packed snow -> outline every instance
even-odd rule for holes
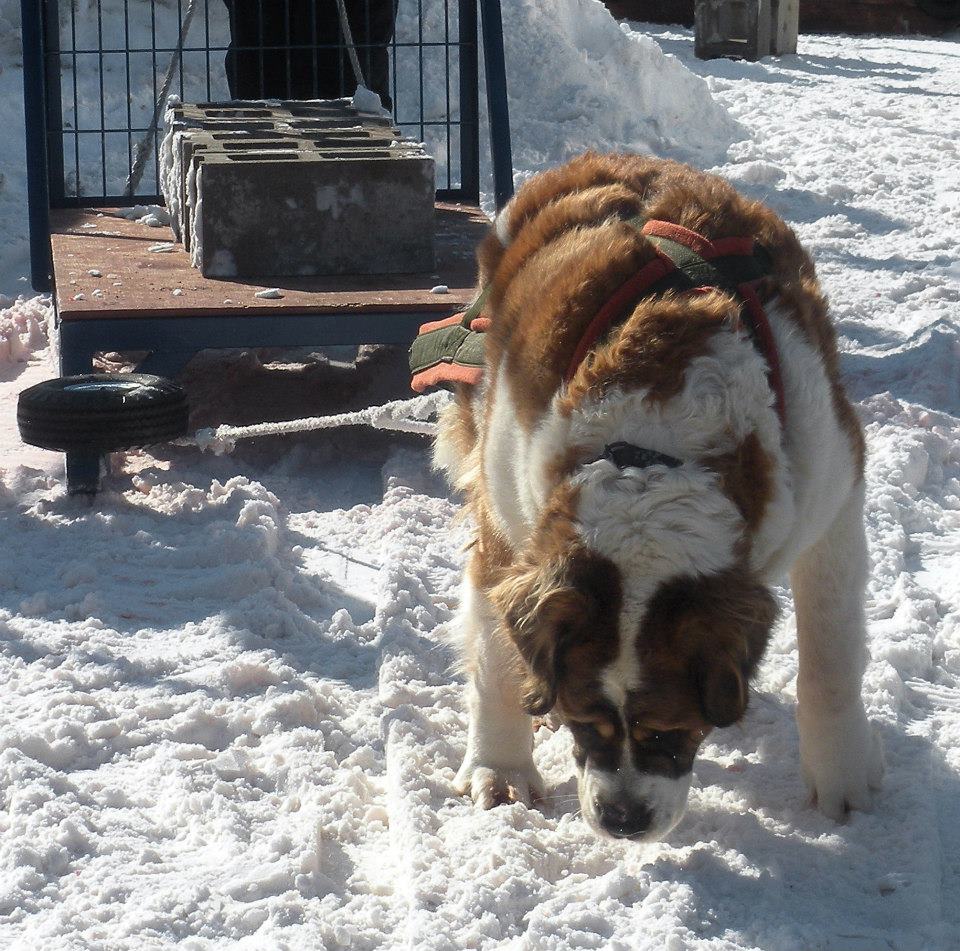
[[[559,94],[514,127],[518,180],[583,145],[647,147],[674,155],[681,146],[640,135],[638,112],[615,124],[633,84],[648,89],[662,68],[704,117],[702,161],[789,219],[815,257],[841,334],[844,374],[869,438],[867,522],[873,562],[868,598],[871,655],[863,694],[886,744],[887,778],[874,810],[837,826],[809,806],[800,778],[793,715],[797,653],[789,594],[743,725],[713,734],[697,764],[688,813],[665,843],[642,846],[598,840],[578,816],[568,734],[544,725],[537,731],[536,761],[551,787],[540,809],[514,805],[480,813],[450,789],[466,741],[462,686],[447,645],[467,532],[454,499],[430,471],[423,437],[354,428],[240,443],[230,456],[171,446],[121,455],[95,504],[66,497],[57,456],[19,444],[14,420],[17,391],[55,373],[47,331],[51,308],[16,280],[25,267],[22,160],[17,139],[19,68],[7,34],[0,48],[0,170],[0,538],[0,947],[130,949],[466,948],[829,951],[954,951],[960,944],[960,275],[960,162],[952,135],[960,89],[956,39],[800,37],[799,54],[755,64],[695,61],[690,31],[607,22],[593,1],[552,0],[539,20],[527,3],[530,42],[558,41],[553,50],[511,51],[507,69],[517,97],[549,76]],[[185,372],[197,427],[358,411],[404,395],[402,355],[365,350],[355,367],[323,354],[237,353],[199,360]],[[0,25],[16,6],[0,0]],[[562,97],[572,114],[550,113]]]

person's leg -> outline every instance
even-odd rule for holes
[[[298,51],[296,76],[294,80],[294,98],[338,98],[352,95],[356,85],[345,39],[342,33],[336,0],[290,0],[296,16],[293,34],[307,38],[296,42],[313,44],[312,50]],[[345,0],[346,11],[361,68],[369,88],[377,92],[386,108],[391,108],[389,64],[389,46],[393,37],[396,13],[396,0]]]
[[[231,100],[241,98],[240,86],[241,64],[242,52],[237,48],[244,46],[246,33],[243,18],[243,10],[238,8],[237,0],[224,0],[228,13],[230,34],[231,38],[225,57],[225,68]]]
[[[291,42],[294,47],[291,53],[291,99],[332,99],[345,95],[344,89],[351,74],[349,64],[338,45],[342,44],[336,0],[291,0]]]
[[[336,0],[225,0],[230,18],[231,41],[226,58],[228,84],[232,98],[255,98],[328,99],[351,95],[356,85],[340,27]],[[396,0],[345,0],[348,18],[367,86],[379,94],[385,107],[391,107],[388,47],[393,37],[396,13]]]
[[[348,16],[358,49],[358,55],[368,88],[378,93],[385,108],[393,108],[390,93],[389,47],[394,35],[397,5],[396,0],[347,0]]]
[[[231,98],[239,99],[289,98],[293,83],[287,80],[294,74],[295,64],[289,58],[288,44],[295,42],[296,27],[293,7],[297,2],[303,7],[314,0],[225,0],[229,12],[231,39],[225,62]]]

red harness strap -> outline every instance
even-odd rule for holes
[[[603,306],[586,328],[569,363],[564,379],[568,384],[590,350],[632,303],[636,302],[652,285],[678,270],[674,259],[656,244],[658,257],[625,282]],[[670,222],[651,220],[644,223],[641,231],[644,235],[662,238],[687,248],[705,261],[728,256],[749,256],[754,254],[754,241],[750,238],[732,237],[712,241],[695,232]],[[776,410],[782,426],[785,422],[785,402],[779,357],[766,313],[752,283],[737,284],[736,289],[750,315],[755,344],[767,363],[769,384],[774,394]],[[692,292],[708,292],[713,286],[693,287]]]

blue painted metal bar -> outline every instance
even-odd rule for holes
[[[513,196],[513,171],[503,34],[500,0],[479,0],[481,15],[488,108],[494,182],[495,203],[498,210]]]
[[[65,464],[68,495],[95,495],[99,490],[105,459],[100,453],[94,450],[78,450],[65,453]]]
[[[445,110],[446,127],[445,132],[445,144],[447,160],[446,177],[446,189],[452,188],[452,180],[451,176],[453,160],[452,155],[451,130],[451,91],[450,74],[451,70],[450,51],[450,9],[449,0],[443,0],[444,32],[444,59],[445,63],[444,80]]]
[[[21,0],[26,154],[31,268],[31,281],[34,288],[43,291],[51,290],[52,285],[51,251],[49,237],[49,201],[47,163],[44,45],[42,11],[36,0]]]
[[[479,202],[480,187],[479,158],[478,21],[476,0],[461,0],[459,8],[459,97],[460,119],[461,185],[466,201]]]
[[[156,104],[158,97],[157,33],[156,26],[156,0],[150,0],[151,43],[152,51],[151,71],[152,79],[152,102]],[[161,193],[159,178],[159,165],[154,161],[154,171],[155,193]],[[159,130],[153,133],[152,155],[156,156],[159,152]]]
[[[131,84],[130,37],[129,8],[129,0],[123,0],[124,36],[125,40],[124,69],[126,93],[126,100],[127,128],[126,132],[127,146],[127,168],[132,169],[134,164],[133,147],[133,119],[132,114],[133,92]]]
[[[209,102],[212,96],[212,90],[210,64],[211,43],[210,34],[210,15],[209,6],[210,0],[203,0],[204,4],[204,42],[205,64],[205,82],[206,98]]]
[[[424,125],[425,115],[424,92],[425,92],[423,46],[424,41],[423,0],[417,0],[418,6],[418,71],[419,75],[418,98],[418,106],[420,129],[419,137],[422,142],[425,137]]]
[[[102,193],[106,194],[107,190],[106,125],[106,104],[103,29],[102,0],[97,0],[97,23],[99,98],[99,108],[101,132],[100,136],[101,182]]]
[[[47,176],[49,195],[49,205],[52,209],[63,198],[65,189],[64,176],[64,153],[66,140],[62,128],[62,62],[60,38],[59,0],[43,0],[44,22],[45,81],[45,115],[47,127],[46,152],[48,167]]]
[[[65,453],[65,468],[68,493],[72,495],[82,494],[93,495],[99,490],[104,459],[97,450],[78,450]],[[72,341],[69,347],[61,346],[59,356],[60,376],[70,376],[91,372],[93,368],[93,358],[95,350],[87,346],[85,341]]]
[[[59,352],[59,370],[61,376],[70,376],[78,374],[92,372],[93,360],[96,349],[87,346],[85,340],[78,338],[70,338],[68,347],[61,345]],[[63,336],[61,332],[61,341],[63,341]]]
[[[76,4],[71,0],[69,5],[70,13],[70,37],[72,96],[72,106],[74,169],[74,179],[72,185],[72,194],[77,197],[81,196],[83,190],[81,186],[82,177],[81,173],[80,150],[79,146],[81,125],[79,102],[79,66],[77,53]],[[65,128],[66,124],[61,116],[61,126]]]
[[[65,198],[58,202],[52,207],[63,208],[115,208],[130,207],[139,204],[163,203],[163,196],[159,194],[142,193],[136,195],[104,198],[100,197]],[[439,189],[435,193],[437,201],[476,204],[479,200],[478,196],[465,195],[463,188]]]
[[[413,340],[420,325],[426,321],[441,319],[448,313],[433,311],[425,312],[350,313],[322,314],[315,313],[224,317],[154,317],[110,319],[85,319],[61,321],[59,327],[61,355],[74,366],[73,352],[84,354],[109,350],[188,351],[245,347],[327,346],[372,343],[407,345]],[[69,372],[86,372],[82,369]]]
[[[190,361],[197,351],[171,351],[154,351],[147,355],[136,367],[136,372],[159,375],[172,379],[178,376]]]

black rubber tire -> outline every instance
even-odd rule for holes
[[[116,374],[98,373],[59,378],[42,382],[22,392],[18,398],[17,422],[24,443],[42,448],[61,451],[94,450],[105,452],[140,447],[177,439],[188,434],[189,408],[184,390],[177,384],[162,377],[145,374]]]
[[[945,21],[960,21],[960,0],[917,0],[917,7],[930,16]]]

